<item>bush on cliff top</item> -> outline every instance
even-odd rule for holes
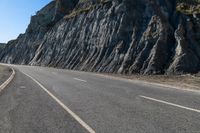
[[[176,7],[177,11],[181,12],[185,14],[191,14],[195,13],[196,14],[200,14],[200,0],[177,0],[177,9]]]

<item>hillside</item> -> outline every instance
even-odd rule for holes
[[[4,43],[0,43],[0,50],[5,49],[3,48],[7,45]]]
[[[194,9],[198,8],[198,3],[192,8],[195,12],[189,10],[193,4],[187,1],[163,0],[57,0],[50,3],[38,12],[35,16],[32,16],[30,24],[25,33],[20,35],[17,39],[9,42],[0,54],[0,61],[8,63],[46,66],[87,71],[113,73],[132,74],[136,73],[145,74],[173,74],[196,73],[200,72],[200,13]]]

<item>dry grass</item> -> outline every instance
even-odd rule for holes
[[[92,5],[93,4],[89,5],[88,6],[88,7],[83,8],[79,8],[74,10],[70,13],[64,16],[64,19],[67,20],[75,17],[81,14],[86,13],[87,13],[95,8],[95,6],[99,5],[103,5],[107,4],[111,2],[110,0],[98,0],[96,4]],[[79,2],[83,3],[89,1],[87,0],[83,0],[79,1]]]
[[[192,75],[128,75],[130,76],[126,75],[112,74],[110,75],[116,77],[121,77],[123,78],[137,80],[153,83],[157,83],[167,85],[173,86],[181,88],[191,89],[200,90],[200,74]]]
[[[178,3],[176,9],[177,11],[185,14],[190,15],[195,13],[196,14],[200,14],[200,3],[192,4],[182,3]]]

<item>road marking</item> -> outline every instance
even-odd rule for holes
[[[21,89],[25,89],[27,87],[23,86],[20,86]]]
[[[52,74],[57,75],[57,73],[55,72],[51,72]]]
[[[200,110],[191,108],[189,107],[184,106],[172,103],[166,101],[160,100],[153,98],[145,96],[140,95],[140,97],[148,100],[157,102],[165,104],[176,107],[187,110],[195,112],[200,113]]]
[[[40,86],[43,90],[57,102],[62,108],[66,111],[79,123],[84,127],[82,128],[84,128],[90,133],[97,133],[87,124],[77,115],[72,111],[63,103],[47,89],[39,82],[35,79],[29,75],[21,71],[21,72],[30,78]]]
[[[76,80],[83,82],[87,82],[88,81],[77,78],[73,78]]]
[[[12,68],[12,73],[10,77],[2,84],[1,84],[0,88],[0,92],[2,92],[6,87],[13,79],[15,75],[15,71],[12,67],[11,70]]]

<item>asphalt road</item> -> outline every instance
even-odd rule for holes
[[[200,133],[200,92],[193,92],[142,84],[142,82],[132,82],[118,79],[114,79],[90,73],[80,72],[58,69],[40,67],[20,66],[12,66],[16,71],[16,76],[12,82],[0,95],[0,133],[83,133],[87,132],[106,133]]]

